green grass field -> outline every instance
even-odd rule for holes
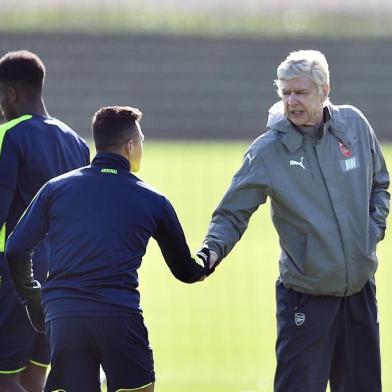
[[[140,272],[142,306],[155,356],[157,380],[156,392],[271,392],[275,367],[274,346],[276,336],[274,286],[278,273],[278,240],[271,223],[268,205],[264,205],[252,217],[249,228],[242,239],[213,276],[203,282],[192,285],[185,285],[172,277],[155,242],[151,241]],[[171,200],[177,211],[186,233],[190,247],[194,250],[198,248],[205,234],[211,214],[227,187],[235,170],[239,167],[246,143],[174,143],[152,142],[146,140],[145,153],[140,176],[165,194]],[[381,325],[383,364],[383,382],[385,391],[392,391],[392,374],[386,370],[392,369],[392,302],[387,294],[388,286],[392,280],[392,234],[388,233],[387,238],[379,246],[380,265],[377,275],[379,308]],[[390,167],[392,167],[392,146],[385,146],[384,151]]]

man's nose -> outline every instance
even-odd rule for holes
[[[297,99],[295,94],[293,93],[292,93],[288,96],[288,100],[287,101],[289,105],[291,105],[297,102]]]

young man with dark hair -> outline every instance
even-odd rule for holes
[[[158,243],[166,263],[176,278],[187,283],[197,282],[210,272],[191,256],[183,231],[173,208],[166,198],[130,172],[139,169],[143,151],[143,134],[140,127],[141,111],[130,107],[107,107],[99,110],[94,116],[92,126],[97,153],[91,165],[52,179],[39,192],[8,239],[6,252],[9,268],[17,290],[23,300],[40,304],[41,289],[37,286],[32,275],[30,255],[39,240],[48,235],[51,248],[49,274],[42,288],[42,305],[30,310],[30,317],[37,329],[44,329],[43,313],[45,314],[46,328],[51,354],[51,367],[45,391],[64,390],[68,392],[89,391],[100,392],[99,369],[101,364],[107,376],[108,392],[135,390],[153,392],[155,379],[152,354],[140,306],[137,271],[141,264],[149,240],[152,236]]]
[[[44,335],[36,333],[31,326],[24,308],[19,301],[9,277],[4,258],[6,239],[40,187],[51,178],[89,163],[89,151],[87,145],[76,133],[63,123],[48,115],[42,97],[45,68],[39,57],[28,51],[7,52],[0,60],[0,105],[6,122],[0,126],[0,296],[0,391],[5,392],[37,392],[43,389],[48,361],[48,354]],[[44,239],[35,248],[33,260],[35,278],[42,284],[46,278],[49,253],[48,241]],[[25,304],[30,307],[30,303]]]

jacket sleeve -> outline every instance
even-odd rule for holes
[[[12,140],[9,134],[7,133],[2,141],[0,133],[0,198],[1,202],[0,209],[0,252],[4,252],[6,232],[5,223],[7,220],[16,188],[19,171],[19,155],[17,147]]]
[[[378,231],[378,242],[384,238],[386,227],[386,221],[389,211],[390,193],[389,195],[388,189],[390,181],[389,176],[383,155],[380,148],[378,141],[374,132],[370,127],[372,139],[372,144],[371,149],[373,165],[373,180],[372,189],[369,206],[369,212],[371,220],[377,225]]]
[[[200,280],[206,273],[205,269],[197,256],[192,257],[182,228],[174,209],[168,200],[164,198],[163,211],[162,217],[154,236],[160,248],[166,263],[174,276],[183,282],[188,283],[192,283]]]
[[[85,141],[85,166],[90,165],[90,150],[87,143]]]
[[[6,245],[5,254],[11,278],[22,303],[28,305],[39,297],[40,293],[40,286],[34,279],[32,268],[32,256],[35,247],[47,233],[48,226],[47,211],[47,185],[45,185],[34,198],[9,237]]]
[[[240,240],[248,225],[251,215],[258,209],[259,205],[265,203],[267,197],[271,191],[271,183],[267,167],[261,156],[250,146],[244,157],[243,164],[233,178],[232,182],[212,216],[204,243],[218,254],[218,262],[228,255],[236,243]]]
[[[0,252],[4,252],[5,249],[6,231],[5,223],[7,219],[12,202],[14,194],[14,189],[13,189],[0,185],[0,201],[1,199],[0,208],[0,230],[1,228],[0,235]]]

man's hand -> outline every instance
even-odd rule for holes
[[[213,273],[215,269],[215,267],[220,263],[217,263],[218,259],[218,256],[216,252],[212,250],[210,250],[207,246],[203,246],[196,254],[203,262],[205,269],[206,273],[205,275],[206,277]]]
[[[27,312],[27,314],[31,324],[36,332],[41,333],[45,333],[45,319],[41,303],[41,296],[39,295],[28,303],[25,307]]]

